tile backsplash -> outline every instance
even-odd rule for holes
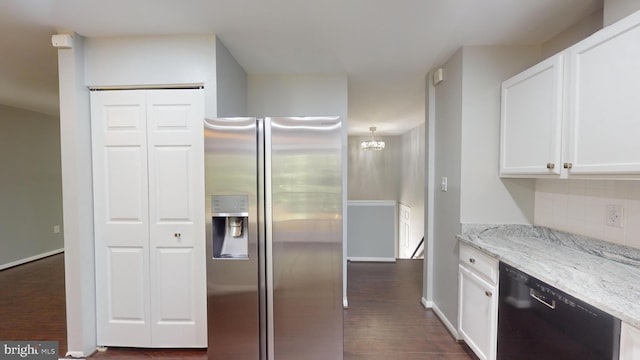
[[[565,180],[539,179],[536,182],[534,224],[595,238],[640,249],[640,181],[606,180]],[[622,207],[622,227],[610,226],[606,224],[608,205],[618,205]]]

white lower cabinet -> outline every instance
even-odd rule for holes
[[[202,90],[138,90],[92,91],[91,96],[96,281],[97,345],[139,347],[207,347],[206,318],[206,271],[205,267],[203,123],[204,111]]]
[[[633,360],[640,359],[640,329],[634,327],[626,323],[622,322],[621,327],[620,350],[620,360]]]
[[[461,244],[460,249],[459,284],[458,333],[480,359],[484,360],[495,359],[497,344],[497,325],[498,291],[497,281],[498,261],[476,250]]]

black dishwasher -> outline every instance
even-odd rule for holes
[[[512,267],[501,262],[499,269],[500,278],[499,287],[498,330],[497,360],[526,359],[545,359],[562,360],[567,359],[594,360],[598,359],[607,360],[618,359],[620,335],[620,320],[541,281]]]

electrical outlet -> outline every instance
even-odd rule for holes
[[[605,224],[609,226],[623,228],[623,209],[622,205],[607,205],[606,210],[606,215]]]
[[[60,226],[58,225],[54,225],[53,228],[53,232],[56,234],[60,232]]]

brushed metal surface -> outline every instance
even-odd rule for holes
[[[316,118],[217,119],[205,121],[205,143],[207,214],[207,254],[209,359],[343,359],[342,256],[342,156],[341,123],[338,117]],[[211,198],[212,194],[249,194],[249,260],[212,259]]]
[[[273,301],[268,301],[272,335],[271,358],[281,360],[293,359],[318,360],[343,359],[342,255],[342,158],[341,123],[338,117],[325,118],[265,118],[270,137],[266,137],[267,193],[267,215],[270,211],[271,229],[267,228],[267,248],[271,253],[272,259],[270,263],[272,283],[269,287]]]
[[[207,250],[208,359],[248,359],[255,360],[259,358],[259,321],[258,232],[257,157],[256,118],[237,118],[235,119],[206,119],[204,124],[205,128],[205,185]],[[213,194],[220,195],[248,195],[249,201],[249,255],[248,259],[213,259],[211,199]]]

